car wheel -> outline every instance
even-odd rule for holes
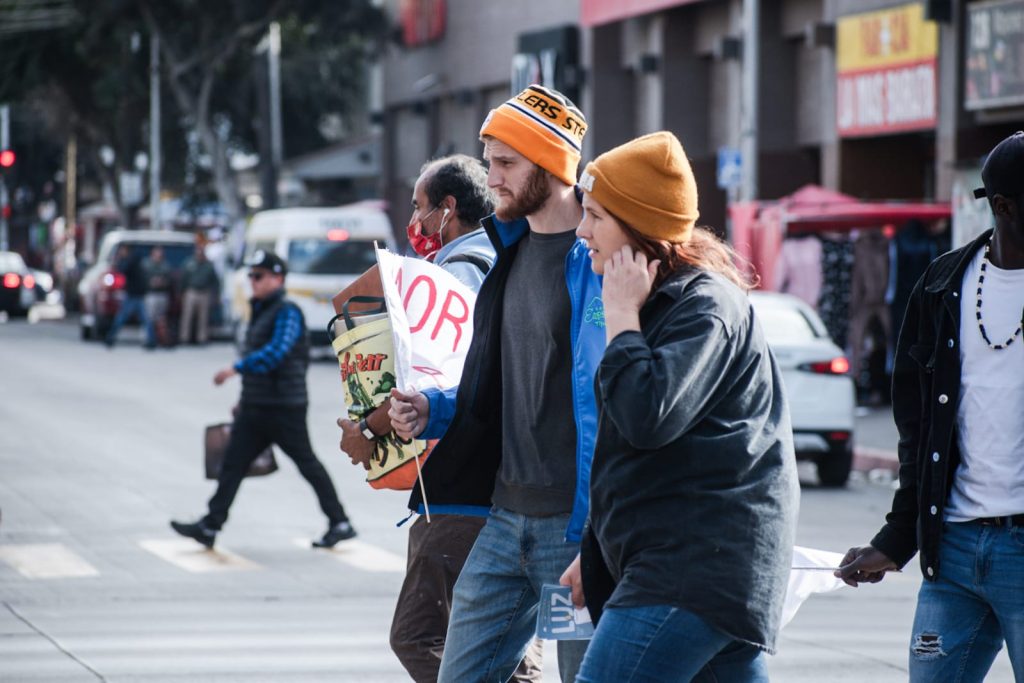
[[[101,341],[105,339],[112,325],[113,321],[112,317],[106,316],[97,316],[93,330],[95,338]]]
[[[830,450],[827,454],[820,456],[817,462],[817,472],[822,486],[829,487],[844,487],[847,483],[852,468],[853,452],[852,439],[848,439],[843,442],[837,443],[832,443]]]

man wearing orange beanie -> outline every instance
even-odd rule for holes
[[[489,515],[457,580],[439,679],[443,683],[508,680],[534,635],[542,585],[555,583],[576,554],[588,509],[589,474],[596,426],[593,380],[604,346],[604,319],[600,288],[584,244],[573,234],[583,215],[575,184],[587,119],[561,94],[534,84],[492,111],[480,130],[489,167],[488,183],[497,195],[496,214],[482,222],[497,252],[497,260],[480,289],[475,310],[474,334],[459,388],[411,394],[393,391],[391,421],[401,437],[441,438],[422,470],[426,502],[416,488],[409,506],[416,511],[428,506],[431,515],[475,509]],[[573,681],[587,642],[559,641],[558,658],[562,681]]]

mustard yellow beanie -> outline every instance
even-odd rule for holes
[[[662,131],[640,137],[602,154],[587,165],[579,181],[580,187],[617,218],[644,235],[655,239],[678,243],[688,241],[699,215],[697,186],[690,164],[680,142],[671,132]]]

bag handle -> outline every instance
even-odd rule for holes
[[[350,330],[356,326],[352,319],[353,314],[349,309],[350,304],[373,304],[370,308],[356,312],[355,315],[369,315],[383,313],[387,311],[386,300],[382,297],[377,297],[361,295],[357,295],[349,298],[342,306],[342,313],[338,314],[331,318],[327,325],[327,331],[329,339],[333,342],[335,337],[334,328],[335,323],[339,318],[343,318],[347,329]]]

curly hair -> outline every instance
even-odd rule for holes
[[[424,185],[424,191],[430,203],[434,206],[438,206],[446,196],[452,196],[456,202],[456,213],[461,224],[469,226],[475,225],[494,211],[495,198],[487,183],[487,171],[480,161],[463,154],[456,154],[429,161],[421,167],[421,175],[432,170]]]

